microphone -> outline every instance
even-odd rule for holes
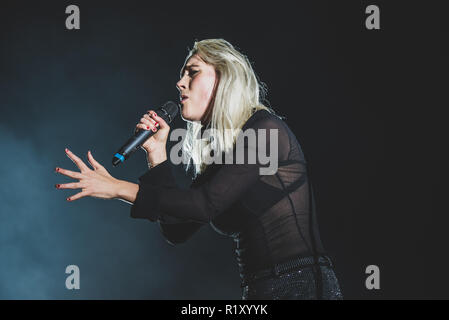
[[[128,159],[130,155],[136,151],[146,140],[156,133],[151,130],[141,130],[141,129],[135,133],[117,152],[113,157],[112,162],[113,165],[116,166],[121,163]],[[159,117],[163,118],[168,124],[177,116],[179,108],[177,104],[171,101],[168,101],[161,107],[155,111]]]

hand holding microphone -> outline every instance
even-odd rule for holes
[[[113,165],[115,166],[124,161],[134,152],[140,147],[147,152],[149,162],[153,164],[162,162],[164,157],[166,158],[166,143],[170,129],[168,124],[175,118],[178,113],[178,105],[173,102],[169,101],[156,111],[150,110],[145,114],[142,117],[136,127],[134,136],[129,139],[119,150],[114,156],[112,160]]]
[[[165,121],[165,120],[158,116],[154,110],[148,110],[142,117],[136,127],[135,134],[140,130],[150,130],[155,133],[143,143],[141,147],[144,150],[148,153],[152,153],[152,152],[165,147],[170,127]]]

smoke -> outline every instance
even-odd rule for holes
[[[77,167],[63,154],[63,149],[57,151],[51,144],[46,148],[39,147],[31,140],[18,137],[13,131],[2,125],[0,129],[0,144],[5,152],[0,169],[2,183],[0,187],[0,257],[0,299],[161,299],[227,297],[239,298],[239,293],[237,274],[231,252],[229,239],[219,238],[206,226],[186,244],[174,247],[165,242],[160,233],[157,225],[144,220],[130,219],[129,214],[129,205],[120,201],[85,198],[72,202],[65,202],[66,197],[80,190],[56,190],[53,184],[68,182],[70,178],[54,173],[55,165],[76,171]],[[75,263],[80,269],[80,290],[69,290],[65,288],[65,267]],[[233,268],[235,271],[231,287],[229,277]],[[44,138],[37,134],[32,139],[40,140]],[[97,160],[108,156],[98,153]]]
[[[174,85],[185,55],[184,42],[180,42],[181,50],[176,50],[153,30],[145,17],[137,27],[131,14],[126,22],[120,9],[105,15],[103,6],[81,9],[97,16],[94,29],[85,24],[78,33],[69,33],[64,27],[64,7],[40,3],[23,6],[12,5],[1,21],[13,26],[1,34],[4,47],[0,62],[0,143],[1,149],[0,180],[0,299],[240,299],[238,269],[233,255],[232,240],[216,234],[209,226],[205,226],[186,243],[176,247],[170,245],[162,238],[157,224],[144,220],[130,218],[130,205],[117,200],[102,200],[88,197],[71,202],[64,200],[81,190],[56,190],[53,185],[75,180],[53,172],[56,166],[75,171],[79,171],[63,151],[66,146],[85,161],[87,150],[116,178],[134,182],[147,168],[143,152],[139,151],[122,166],[115,168],[111,166],[111,157],[129,137],[142,114],[155,104],[167,101],[177,94]],[[68,290],[65,286],[67,265],[77,265],[80,270],[80,290]],[[18,13],[27,23],[17,22],[15,17]],[[166,57],[165,52],[173,52],[173,57]],[[62,16],[62,28],[57,27]],[[164,52],[163,60],[158,52]]]

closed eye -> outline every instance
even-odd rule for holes
[[[195,70],[188,68],[186,70],[187,71],[189,76],[191,77],[197,73],[198,71],[199,73],[199,70]],[[185,74],[185,70],[184,72],[183,74]],[[181,78],[183,77],[181,74]]]

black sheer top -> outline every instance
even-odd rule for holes
[[[233,238],[235,245],[235,253],[241,276],[299,256],[308,256],[316,254],[325,254],[319,235],[314,204],[312,207],[313,196],[308,179],[306,162],[299,143],[284,121],[279,117],[264,110],[258,110],[249,118],[242,129],[276,129],[278,130],[278,170],[273,174],[261,176],[259,168],[269,166],[256,159],[256,163],[248,161],[246,156],[243,164],[211,164],[196,178],[188,189],[179,187],[172,173],[171,166],[168,160],[149,170],[139,178],[139,190],[135,201],[131,208],[131,217],[148,219],[159,224],[162,233],[169,243],[174,245],[185,241],[203,225],[208,224],[218,232]],[[265,150],[267,155],[274,142],[270,140],[269,130],[266,134]],[[262,146],[257,138],[257,148]],[[251,148],[248,143],[244,143],[245,148]]]

